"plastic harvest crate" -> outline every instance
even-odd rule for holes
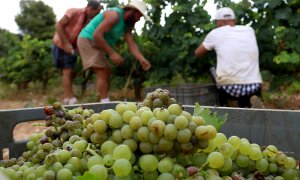
[[[3,150],[7,148],[9,151],[9,156],[10,158],[14,157],[18,157],[21,156],[24,151],[26,151],[26,140],[18,141],[16,141],[13,137],[13,131],[16,125],[23,122],[35,121],[40,120],[44,120],[46,116],[44,112],[44,108],[43,107],[40,107],[36,108],[15,109],[7,110],[0,110],[0,160],[3,159]],[[85,104],[84,106],[90,109],[94,109],[96,111],[94,112],[99,112],[104,109],[114,108],[117,102],[114,102],[110,103],[95,103]],[[69,109],[74,107],[78,107],[80,105],[74,105],[70,106],[63,106]]]
[[[235,134],[241,138],[247,138],[251,143],[255,143],[261,146],[274,145],[280,150],[284,152],[289,152],[288,155],[300,160],[300,148],[299,144],[300,140],[300,111],[296,110],[283,110],[265,109],[235,108],[217,107],[205,106],[213,112],[217,112],[221,116],[227,113],[228,115],[228,119],[224,126],[219,130],[229,137]],[[37,108],[20,109],[4,110],[0,110],[0,146],[1,154],[0,159],[2,159],[2,151],[5,147],[9,149],[9,158],[18,157],[26,150],[25,145],[26,141],[15,141],[13,137],[13,128],[19,123],[27,121],[40,120],[46,116],[42,107]],[[114,108],[118,102],[113,102],[109,103],[99,103],[83,104],[85,107],[93,109],[97,112],[99,112],[104,109]],[[188,105],[184,105],[184,109],[190,113],[194,113],[194,106]],[[80,106],[78,104],[74,106],[65,106],[67,109]]]
[[[212,105],[210,106],[218,105],[218,98],[216,86],[215,84],[181,84],[183,85],[171,86],[164,85],[162,86],[155,86],[144,88],[144,96],[148,95],[146,94],[153,91],[157,89],[158,88],[166,89],[170,91],[172,97],[174,97],[177,101],[178,102],[185,105],[193,105],[197,102],[201,105]]]

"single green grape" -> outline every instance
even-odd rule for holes
[[[117,159],[114,163],[112,167],[113,169],[114,174],[119,177],[124,177],[129,175],[132,169],[132,166],[130,162],[128,161],[130,160],[124,159]]]
[[[142,170],[144,170],[146,172],[151,172],[155,171],[158,167],[158,160],[155,155],[149,154],[146,154],[142,155],[139,159],[139,164]]]
[[[212,152],[208,155],[207,160],[209,167],[214,168],[220,168],[224,165],[225,159],[222,153],[218,152],[214,151],[216,152]]]

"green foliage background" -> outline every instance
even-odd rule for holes
[[[54,29],[55,21],[56,16],[52,8],[41,1],[29,0],[21,0],[20,2],[20,6],[21,12],[15,18],[15,20],[20,29],[22,33],[22,34],[26,34],[38,39],[42,40],[46,40],[52,37]]]
[[[153,64],[150,72],[143,72],[139,64],[128,51],[128,47],[121,41],[115,48],[126,58],[126,63],[120,67],[113,66],[112,87],[119,88],[126,86],[139,87],[163,84],[196,83],[206,83],[210,81],[209,67],[215,65],[216,58],[213,51],[201,59],[196,59],[193,52],[203,40],[208,32],[216,27],[207,11],[203,8],[208,0],[145,0],[149,5],[149,14],[154,23],[146,22],[141,35],[135,34],[135,38],[146,58]],[[299,28],[300,22],[300,0],[259,0],[255,1],[243,0],[239,3],[235,3],[229,0],[215,0],[215,4],[219,7],[228,6],[234,10],[239,24],[250,25],[255,29],[260,52],[260,65],[264,80],[271,83],[270,90],[275,90],[281,87],[287,87],[289,92],[299,92],[299,84],[300,46]],[[45,89],[47,82],[58,78],[59,73],[52,64],[51,41],[54,32],[55,16],[52,9],[41,1],[27,0],[22,0],[20,4],[21,12],[15,19],[22,33],[18,35],[0,29],[0,81],[16,84],[20,87],[26,87],[27,82],[42,82]],[[117,5],[118,1],[101,1],[108,7]],[[166,9],[171,9],[169,13],[164,13]]]

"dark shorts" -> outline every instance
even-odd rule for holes
[[[72,54],[66,53],[61,49],[57,47],[57,46],[53,44],[52,47],[53,59],[54,65],[58,68],[69,68],[74,69],[77,60],[77,56],[76,54]]]

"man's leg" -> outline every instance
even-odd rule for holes
[[[74,96],[72,85],[72,83],[74,75],[74,70],[70,68],[64,68],[62,71],[62,77],[64,93],[64,98],[67,99],[73,98]]]
[[[238,101],[239,107],[246,108],[250,108],[251,106],[250,101],[250,97],[252,96],[246,95],[248,96],[243,96],[239,98],[238,97]]]
[[[265,107],[261,99],[261,97],[262,89],[260,88],[252,95],[251,95],[250,99],[251,107],[254,108],[265,108]]]
[[[72,84],[73,80],[75,77],[75,72],[74,70],[77,59],[77,57],[78,56],[65,53],[64,53],[62,58],[63,62],[62,68],[63,67],[62,71],[62,75],[64,92],[64,103],[67,104],[73,104],[77,103],[77,98],[75,97],[74,96]]]
[[[53,45],[52,48],[53,58],[54,64],[57,68],[61,70],[62,76],[63,95],[64,97],[64,104],[73,104],[77,102],[77,100],[74,96],[72,85],[72,82],[75,76],[75,73],[74,68],[77,60],[77,56],[75,55],[71,55],[66,53],[55,45]]]
[[[93,68],[94,73],[95,71],[96,77],[96,87],[98,94],[100,97],[100,99],[107,99],[109,102],[109,94],[108,96],[109,88],[109,83],[111,71],[110,67],[105,67],[107,68]]]
[[[221,88],[219,88],[218,91],[219,100],[220,106],[225,107],[229,106],[228,105],[228,100],[227,93]]]
[[[219,92],[219,96],[220,106],[227,107],[238,107],[238,102],[236,97],[232,96],[225,91],[224,89],[220,88],[218,92]]]

